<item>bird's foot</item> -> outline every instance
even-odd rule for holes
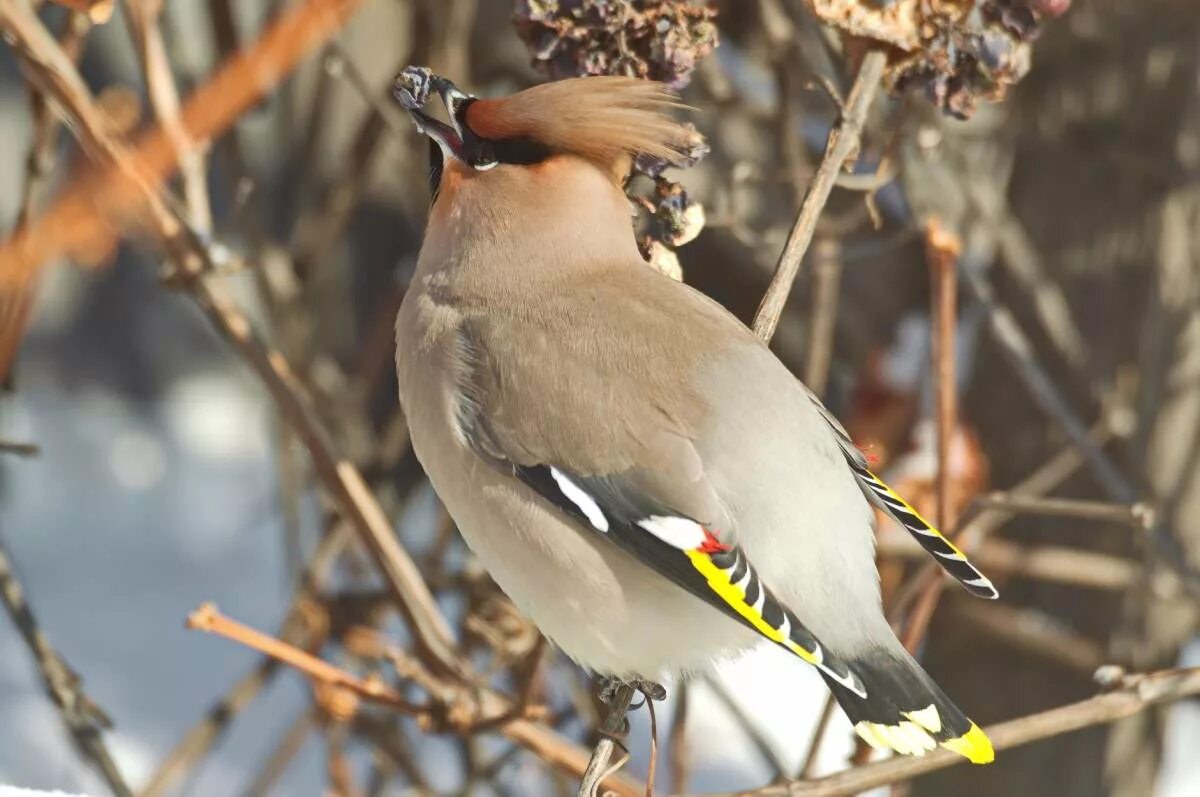
[[[639,692],[648,699],[657,702],[666,700],[667,694],[667,688],[662,684],[640,678],[632,678],[627,681],[622,678],[615,678],[611,676],[599,676],[595,679],[600,685],[599,697],[601,702],[606,706],[611,706],[624,687]]]
[[[598,700],[610,710],[600,732],[615,739],[626,735],[629,730],[627,712],[641,707],[647,701],[663,701],[666,697],[666,690],[664,686],[652,681],[641,679],[626,680],[609,676],[598,676]],[[635,692],[643,695],[643,700],[636,704],[631,704]]]
[[[658,702],[665,699],[667,695],[665,687],[657,682],[641,679],[634,679],[626,680],[610,676],[598,676],[598,698],[605,705],[610,706],[617,702],[623,689],[627,689],[641,693],[647,699]]]

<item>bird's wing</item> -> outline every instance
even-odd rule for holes
[[[767,588],[729,532],[727,516],[687,435],[701,403],[682,384],[666,384],[684,364],[662,362],[651,335],[610,334],[577,318],[573,329],[547,335],[548,319],[493,313],[468,317],[459,329],[458,430],[464,442],[491,465],[511,475],[562,512],[583,533],[600,535],[667,579],[814,666],[847,689],[865,696],[861,678],[823,645]],[[636,312],[640,302],[633,298],[627,311]]]
[[[927,552],[933,556],[943,569],[962,584],[967,591],[978,597],[995,600],[1000,595],[992,582],[968,560],[965,554],[871,470],[867,458],[851,439],[844,427],[808,388],[804,389],[822,417],[833,431],[839,446],[864,495],[875,505],[904,527]]]

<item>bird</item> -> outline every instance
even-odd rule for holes
[[[430,143],[432,203],[415,270],[397,316],[396,335],[399,395],[416,455],[465,541],[506,596],[567,656],[599,677],[632,684],[699,672],[768,640],[816,667],[859,736],[874,748],[919,756],[940,746],[982,765],[995,757],[989,738],[949,698],[898,641],[883,614],[874,551],[874,505],[896,519],[971,594],[995,599],[997,590],[960,550],[877,476],[836,418],[745,325],[711,298],[648,267],[638,250],[624,186],[635,156],[675,159],[695,143],[696,132],[675,118],[681,101],[660,83],[637,78],[594,76],[540,84],[505,97],[477,98],[423,67],[409,67],[395,80],[394,95]],[[441,98],[447,122],[422,110],[434,93]]]

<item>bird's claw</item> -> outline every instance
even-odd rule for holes
[[[664,700],[667,695],[666,688],[657,682],[641,679],[624,680],[612,677],[600,677],[599,682],[598,698],[605,705],[612,705],[622,687],[627,687],[642,694],[645,698],[656,702]]]

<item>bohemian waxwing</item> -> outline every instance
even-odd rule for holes
[[[415,452],[466,541],[509,597],[565,654],[601,675],[639,681],[700,669],[768,639],[817,668],[861,737],[876,747],[919,756],[939,744],[979,764],[993,761],[992,744],[903,649],[883,616],[874,555],[872,503],[899,521],[944,568],[976,596],[996,597],[995,589],[962,553],[878,478],[837,421],[752,333],[716,302],[648,267],[639,254],[622,185],[635,154],[671,159],[696,136],[667,115],[677,102],[659,83],[611,76],[563,80],[497,99],[475,99],[424,69],[410,68],[397,80],[397,97],[431,141],[433,202],[420,256],[396,323],[399,389]],[[443,98],[450,124],[437,121],[420,110],[431,88]]]

